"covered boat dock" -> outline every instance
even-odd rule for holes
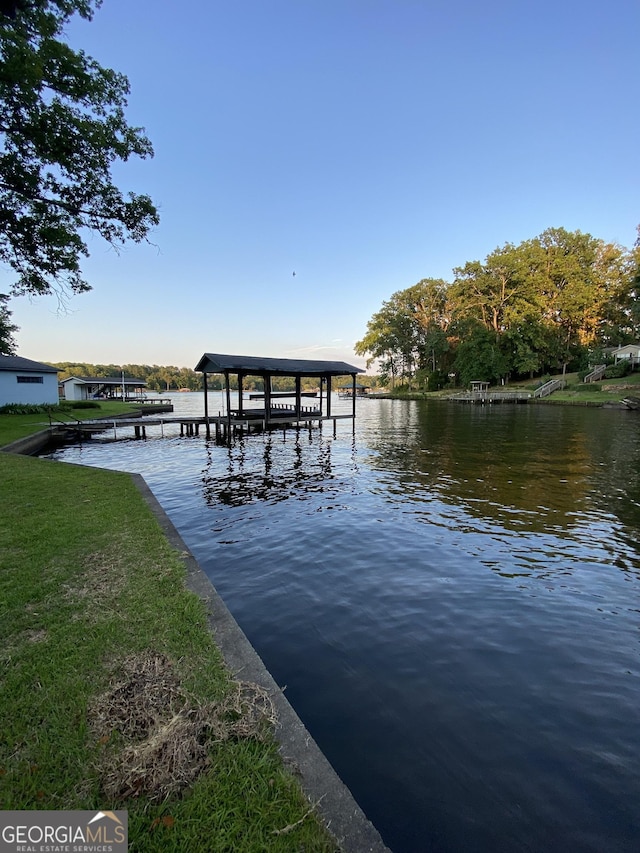
[[[209,438],[212,423],[216,432],[216,438],[229,441],[237,431],[266,430],[275,428],[298,427],[332,419],[335,429],[336,419],[354,419],[356,414],[356,374],[364,372],[359,368],[341,361],[329,361],[273,358],[204,353],[194,370],[203,374],[204,414],[207,434]],[[333,414],[331,410],[332,379],[339,376],[352,376],[353,404],[350,413]],[[209,412],[207,377],[213,374],[224,376],[224,391],[226,398],[226,414],[213,415]],[[264,390],[261,394],[265,405],[260,408],[247,407],[243,406],[243,380],[249,376],[263,379]],[[291,402],[273,402],[283,396],[282,391],[272,391],[272,377],[288,377],[294,379],[294,390],[285,393]],[[302,406],[302,400],[308,393],[302,391],[302,378],[313,378],[318,380],[319,388],[313,406]],[[231,397],[230,376],[236,376],[238,385],[238,406],[232,409]]]

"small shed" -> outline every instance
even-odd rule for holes
[[[59,402],[58,382],[57,378],[58,370],[52,366],[18,356],[0,355],[0,405],[12,404],[55,405]]]
[[[122,376],[123,377],[69,377],[62,382],[64,399],[69,400],[114,399],[136,399],[140,397],[146,387],[146,382],[140,379]]]
[[[488,391],[490,383],[486,381],[474,380],[470,382],[470,389],[472,393],[485,393]]]

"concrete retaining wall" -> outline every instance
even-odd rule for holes
[[[52,440],[52,433],[50,429],[47,429],[15,441],[7,445],[0,447],[0,451],[8,452],[23,455],[34,455],[46,449],[50,444]]]

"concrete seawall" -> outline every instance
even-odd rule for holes
[[[24,455],[34,455],[48,448],[52,440],[51,430],[47,429],[15,441],[7,445],[0,447],[0,451]]]

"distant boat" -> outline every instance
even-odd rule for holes
[[[177,390],[182,393],[185,392],[191,392],[191,389],[186,387],[184,387]]]

